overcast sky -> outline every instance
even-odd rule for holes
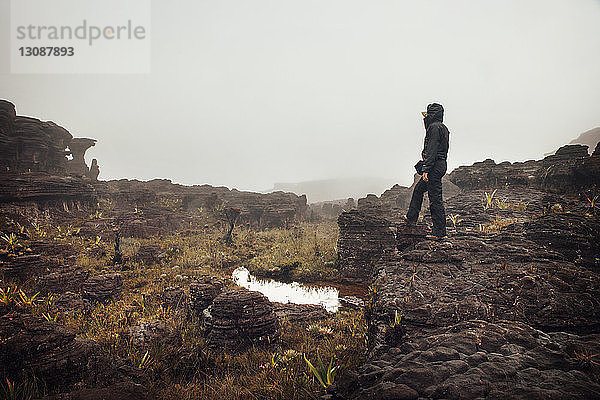
[[[10,17],[8,0],[0,0],[0,93],[0,97],[15,102],[18,114],[52,120],[68,129],[75,136],[99,139],[87,158],[98,158],[102,179],[127,178],[168,178],[179,183],[220,185],[255,190],[271,188],[273,183],[344,177],[386,177],[405,185],[412,183],[413,165],[418,160],[424,134],[420,112],[432,101],[443,103],[451,135],[450,168],[488,158],[513,161],[539,158],[587,130],[600,125],[600,0],[523,0],[469,1],[427,0],[395,1],[363,0],[185,0],[152,2],[152,73],[144,75],[11,75],[8,54]]]

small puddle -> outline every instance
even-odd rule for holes
[[[287,283],[280,282],[272,279],[258,279],[249,273],[248,269],[244,267],[239,267],[233,271],[232,276],[233,281],[238,285],[254,291],[258,291],[265,295],[269,300],[273,302],[322,305],[328,312],[335,312],[340,308],[339,291],[337,288],[328,286],[311,286],[303,284],[297,282]]]

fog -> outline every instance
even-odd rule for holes
[[[221,185],[251,190],[267,190],[276,182],[294,182],[336,178],[378,177],[409,186],[423,141],[423,126],[420,112],[431,102],[443,103],[451,136],[449,168],[489,158],[514,161],[539,158],[600,123],[600,0],[566,1],[545,0],[459,1],[274,0],[152,1],[152,58],[150,74],[11,75],[8,49],[10,20],[9,1],[0,0],[0,96],[16,104],[18,114],[52,120],[68,129],[74,136],[95,138],[99,141],[86,155],[99,161],[102,179],[129,178],[168,178],[178,183]]]

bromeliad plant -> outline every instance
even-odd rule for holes
[[[452,214],[448,216],[448,218],[452,223],[455,230],[457,226],[461,221],[462,223],[462,219],[460,219],[458,214]]]
[[[304,354],[304,359],[310,371],[313,375],[318,381],[323,388],[327,388],[333,384],[335,380],[335,376],[339,366],[334,364],[334,356],[331,357],[328,365],[326,366],[323,362],[319,354],[317,352],[317,361],[313,364]]]
[[[590,209],[594,209],[596,205],[596,203],[600,195],[593,196],[595,197],[590,198],[590,196],[586,196],[588,203],[590,207]]]
[[[4,288],[0,288],[0,305],[4,306],[5,307],[10,307],[16,305],[17,299],[17,293],[18,295],[17,287],[10,287],[10,286],[5,289]]]
[[[484,197],[482,199],[482,204],[485,212],[489,208],[493,207],[495,195],[497,191],[497,189],[495,189],[491,194],[487,192],[484,193]]]
[[[5,234],[1,236],[2,240],[7,243],[8,248],[12,253],[17,248],[19,244],[18,237],[13,233],[9,233],[11,234]]]

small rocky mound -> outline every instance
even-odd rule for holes
[[[80,310],[84,308],[84,303],[81,294],[67,291],[61,294],[56,298],[52,304],[52,310],[56,312],[71,312]]]
[[[92,352],[93,347],[91,342],[76,338],[76,331],[54,322],[50,322],[35,316],[12,313],[0,316],[0,333],[2,337],[0,344],[0,375],[12,379],[24,378],[20,374],[30,372],[50,386],[60,385],[64,386],[81,380],[87,367],[87,360]]]
[[[277,339],[279,324],[273,306],[265,296],[259,292],[244,290],[229,290],[222,293],[215,298],[210,308],[210,317],[207,322],[207,344],[212,347],[236,351],[242,350],[251,344]]]
[[[89,278],[83,285],[83,299],[93,302],[106,302],[120,297],[122,291],[123,283],[121,275],[117,273],[110,274],[98,275]]]
[[[179,287],[166,287],[162,295],[162,306],[173,310],[177,310],[186,309],[188,305],[188,297],[183,289]]]
[[[42,292],[49,293],[77,292],[81,289],[84,283],[88,278],[89,272],[78,266],[73,266],[69,267],[64,267],[56,271],[49,274],[40,276],[37,280],[38,285],[37,286]]]
[[[376,361],[363,365],[356,374],[351,373],[344,378],[343,386],[350,389],[348,396],[354,399],[416,399],[420,398],[439,399],[565,399],[600,398],[600,385],[593,379],[593,363],[584,361],[586,357],[600,352],[600,335],[579,336],[562,333],[545,333],[518,322],[501,321],[494,323],[479,321],[468,321],[427,333],[409,337],[398,347],[381,348]]]
[[[170,328],[164,321],[154,320],[134,326],[130,328],[128,334],[131,339],[134,346],[143,347],[147,347],[154,344],[170,342],[168,343],[176,343],[180,338],[173,329]]]
[[[222,292],[225,282],[219,278],[206,276],[208,277],[201,277],[198,281],[191,284],[190,287],[190,309],[200,315],[201,315],[204,310],[210,306],[215,298]]]
[[[135,256],[135,260],[146,265],[152,265],[158,263],[162,260],[163,256],[163,252],[159,245],[141,245]]]

